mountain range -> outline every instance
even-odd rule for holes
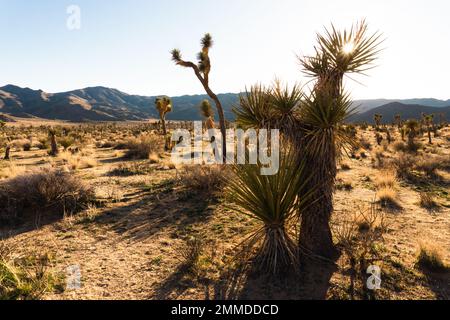
[[[105,87],[91,87],[72,91],[57,93],[48,93],[41,90],[35,90],[28,88],[23,88],[13,85],[0,86],[0,116],[6,120],[8,116],[62,120],[75,122],[94,121],[109,121],[144,120],[159,117],[153,103],[157,96],[147,96],[131,95],[118,90]],[[353,102],[360,114],[352,117],[349,121],[372,121],[374,113],[380,113],[386,121],[392,122],[392,116],[399,112],[404,118],[420,116],[420,112],[431,113],[445,112],[449,119],[450,100],[445,101],[434,99],[417,99],[399,100],[376,99],[372,100],[360,100]],[[172,97],[173,111],[167,115],[167,120],[200,120],[201,116],[198,107],[202,100],[209,98],[205,95],[186,95],[177,97]],[[229,120],[235,119],[231,108],[239,102],[239,93],[226,93],[218,95],[224,109],[225,117]]]

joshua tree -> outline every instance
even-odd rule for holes
[[[434,123],[433,125],[434,115],[432,114],[428,115],[426,115],[424,121],[425,119],[425,122],[427,129],[429,144],[432,144],[431,132],[433,131]]]
[[[214,120],[214,113],[211,106],[209,100],[204,99],[206,100],[203,100],[200,106],[200,111],[202,115],[205,119],[206,123],[206,128],[207,130],[216,128],[215,127]]]
[[[418,121],[414,119],[412,119],[405,122],[405,132],[408,136],[408,145],[411,150],[414,149],[414,144],[415,146],[414,140],[417,135],[420,125]]]
[[[333,25],[331,30],[326,30],[324,35],[318,35],[319,46],[316,50],[316,56],[302,58],[301,62],[307,74],[317,80],[312,94],[304,100],[301,108],[300,127],[303,133],[299,140],[302,147],[298,150],[300,157],[306,157],[306,166],[310,172],[315,172],[309,183],[319,186],[312,197],[318,201],[304,210],[301,215],[301,227],[299,241],[300,250],[306,255],[318,255],[329,258],[334,258],[336,251],[331,237],[330,221],[333,210],[333,197],[337,168],[337,161],[346,145],[352,144],[354,140],[348,137],[340,128],[342,124],[352,112],[349,96],[344,91],[343,79],[345,74],[358,73],[363,73],[373,67],[372,63],[376,60],[381,38],[380,33],[368,34],[367,22],[363,21],[350,29],[343,32],[336,30]],[[299,195],[306,191],[302,190]]]
[[[57,156],[59,152],[57,144],[56,135],[56,130],[51,128],[48,132],[49,134],[51,146],[51,151],[50,149],[49,155],[53,156]]]
[[[387,126],[386,128],[386,138],[388,142],[388,144],[391,144],[392,140],[392,136],[391,135],[390,130]]]
[[[394,118],[394,121],[398,128],[400,131],[400,129],[402,125],[401,115],[400,114],[396,114]]]
[[[171,112],[172,110],[172,102],[170,98],[168,97],[157,97],[155,101],[155,105],[160,117],[160,119],[162,126],[163,133],[165,141],[165,150],[169,150],[169,139],[167,136],[167,130],[165,118],[167,113]]]
[[[381,144],[383,140],[383,138],[381,134],[377,132],[375,133],[375,137],[376,139],[377,145],[381,145]]]
[[[305,73],[316,81],[310,95],[304,95],[297,86],[290,91],[277,85],[275,89],[268,89],[261,86],[254,86],[240,98],[240,108],[234,110],[237,116],[237,122],[241,127],[280,128],[283,134],[294,144],[297,159],[304,163],[306,172],[313,174],[307,181],[305,187],[297,190],[300,199],[305,199],[306,193],[312,190],[311,199],[315,200],[300,212],[301,224],[299,242],[299,247],[303,255],[308,257],[317,256],[333,258],[337,250],[334,246],[330,226],[330,221],[333,210],[333,197],[337,168],[337,162],[345,147],[355,141],[346,134],[344,122],[352,113],[350,97],[344,92],[343,79],[345,74],[354,73],[362,73],[371,68],[377,56],[381,36],[377,33],[369,35],[365,21],[345,32],[338,31],[334,28],[325,31],[325,35],[318,35],[318,45],[315,56],[299,58]]]
[[[189,68],[193,69],[195,74],[203,86],[205,90],[208,95],[214,102],[216,106],[219,116],[220,125],[220,129],[222,134],[222,150],[224,163],[226,160],[226,132],[225,117],[223,109],[219,99],[215,93],[211,89],[209,85],[209,74],[211,70],[211,64],[209,56],[209,51],[213,44],[212,36],[208,33],[201,39],[202,50],[198,55],[198,64],[188,61],[183,60],[180,51],[177,49],[173,49],[171,53],[172,55],[172,60],[178,65]]]
[[[374,116],[374,120],[376,125],[376,129],[378,129],[381,124],[382,116],[381,114],[375,114]]]
[[[5,132],[4,134],[5,138],[4,139],[6,142],[5,150],[5,154],[3,159],[5,160],[9,160],[10,158],[10,150],[9,139],[6,134]],[[4,132],[5,126],[6,128],[6,124],[4,121],[0,120],[0,132]],[[2,139],[3,141],[3,138]]]

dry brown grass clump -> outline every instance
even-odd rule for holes
[[[395,172],[391,171],[382,171],[379,176],[378,174],[376,177],[374,183],[377,189],[388,188],[392,188],[392,189],[396,188],[398,183]]]
[[[57,156],[72,170],[82,169],[93,168],[99,165],[98,164],[97,160],[89,156],[84,156],[81,154],[75,155],[68,151],[63,151]]]
[[[159,137],[151,135],[142,135],[137,138],[129,139],[126,144],[127,150],[124,157],[128,159],[148,159],[152,153],[161,153],[163,149],[163,143]]]
[[[416,161],[415,157],[409,154],[405,153],[400,153],[398,157],[394,159],[393,158],[392,165],[395,170],[396,170],[397,176],[398,177],[403,179],[407,179],[411,176],[411,172],[413,169],[416,162]]]
[[[0,241],[0,300],[32,300],[41,299],[45,293],[54,292],[59,292],[63,291],[63,277],[57,274],[53,270],[53,266],[52,257],[47,253],[25,256],[16,254],[17,249]]]
[[[226,184],[227,178],[228,180],[231,174],[227,166],[213,165],[191,165],[183,168],[180,174],[180,180],[183,186],[189,191],[206,192],[211,194],[215,194],[223,189]]]
[[[416,166],[415,166],[417,170],[422,171],[430,178],[437,178],[438,176],[437,171],[440,167],[440,163],[438,159],[436,158],[432,158],[428,157],[426,158],[422,158],[417,162]]]
[[[438,245],[430,243],[421,243],[420,246],[419,253],[417,259],[417,265],[421,268],[426,269],[433,272],[450,272],[450,266],[446,264],[443,258],[442,249]]]
[[[439,207],[438,203],[434,200],[434,198],[432,194],[427,192],[421,192],[420,195],[420,200],[419,202],[420,206],[428,210],[432,210],[437,208]]]
[[[85,185],[80,179],[68,173],[51,169],[40,169],[42,170],[31,173],[19,175],[0,184],[0,205],[3,209],[0,213],[0,220],[5,220],[9,222],[17,219],[21,220],[28,213],[38,216],[55,214],[62,216],[67,213],[73,213],[81,209],[86,205],[94,200],[95,195],[93,190]]]
[[[377,197],[379,202],[382,207],[393,209],[398,209],[401,207],[398,202],[398,194],[396,190],[394,188],[390,187],[382,187],[384,188],[380,188],[377,192]]]
[[[398,141],[393,144],[393,150],[397,152],[406,152],[408,151],[408,147],[407,147],[406,143],[402,142],[403,141]]]

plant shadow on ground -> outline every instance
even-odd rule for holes
[[[446,267],[446,270],[434,271],[429,269],[425,267],[420,267],[420,269],[424,274],[427,286],[435,293],[437,299],[444,300],[450,300],[450,267]]]
[[[27,211],[24,216],[17,220],[4,222],[0,220],[0,240],[3,240],[27,233],[58,222],[64,219],[64,214],[56,213],[52,212],[53,208],[48,208],[45,213]]]
[[[331,285],[330,280],[332,276],[337,270],[337,266],[332,263],[316,262],[312,262],[302,265],[299,271],[293,270],[284,274],[275,276],[258,272],[251,262],[244,262],[238,265],[226,266],[221,273],[219,280],[213,280],[206,278],[198,278],[196,287],[203,287],[205,300],[295,300],[303,299],[310,300],[323,300],[327,298],[327,294]],[[184,263],[166,279],[159,285],[153,298],[158,299],[170,299],[179,297],[185,292],[195,286],[195,281]]]
[[[155,235],[164,232],[168,232],[172,238],[179,238],[190,236],[192,232],[191,227],[196,223],[208,221],[214,211],[210,206],[214,204],[215,199],[203,194],[189,194],[175,190],[177,184],[175,180],[167,180],[156,185],[145,187],[143,191],[144,195],[140,200],[125,206],[118,207],[107,210],[95,219],[94,223],[101,225],[110,225],[113,231],[133,241],[143,241],[149,239]]]

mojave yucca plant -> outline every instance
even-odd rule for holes
[[[296,243],[290,233],[288,225],[292,218],[297,217],[298,209],[304,207],[306,198],[300,199],[297,191],[303,189],[306,182],[303,178],[305,176],[304,165],[299,163],[291,150],[287,150],[281,153],[278,173],[274,175],[261,175],[261,165],[234,165],[235,178],[229,182],[228,190],[229,202],[236,206],[229,207],[260,222],[260,228],[253,232],[243,244],[245,252],[258,246],[254,264],[258,270],[274,274],[284,271],[297,264],[298,255]]]

